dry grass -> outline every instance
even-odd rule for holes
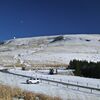
[[[15,67],[13,66],[17,67],[21,67],[26,66],[24,64],[16,63],[14,64],[5,65],[4,67]]]
[[[67,64],[63,64],[55,63],[57,64],[50,63],[52,64],[33,64],[31,65],[33,69],[34,68],[40,68],[38,67],[42,68],[40,67],[47,68],[45,67],[49,68],[48,67],[51,68],[52,68],[65,67],[67,68],[68,66]]]
[[[30,92],[20,90],[22,89],[16,88],[12,88],[8,86],[2,85],[0,85],[0,100],[13,100],[14,97],[19,98],[19,97],[23,97],[23,100],[62,100],[58,97],[51,97],[47,95]]]
[[[44,63],[46,64],[38,64],[40,63],[34,64],[29,64],[31,65],[27,67],[25,64],[15,63],[16,64],[5,65],[4,67],[8,68],[11,67],[15,67],[13,66],[18,67],[25,67],[25,69],[46,69],[55,68],[53,69],[57,68],[61,67],[59,68],[63,67],[67,68],[69,66],[66,64],[62,64],[58,63],[52,64],[54,63],[48,64]]]

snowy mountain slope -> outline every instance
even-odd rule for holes
[[[29,38],[22,38],[9,40],[4,43],[5,44],[0,45],[0,66],[10,66],[8,67],[18,66],[23,67],[21,66],[34,67],[42,67],[43,69],[43,66],[50,67],[58,66],[59,65],[61,67],[66,66],[69,62],[70,60],[74,59],[78,59],[92,61],[96,61],[94,62],[100,61],[100,35],[85,35],[80,34],[82,35],[63,35],[64,39],[53,42],[56,36],[35,37]],[[100,95],[91,94],[85,91],[84,92],[71,89],[71,87],[68,88],[64,87],[58,87],[51,84],[43,83],[31,85],[24,84],[22,84],[26,82],[26,78],[10,75],[3,73],[0,72],[0,83],[9,85],[13,86],[17,86],[23,89],[30,91],[34,91],[34,92],[47,94],[51,96],[59,96],[63,98],[63,100],[69,99],[72,100],[98,100],[100,99]],[[81,77],[62,75],[47,75],[39,73],[40,72],[36,70],[32,71],[27,71],[17,70],[17,68],[15,69],[10,69],[11,73],[12,72],[18,73],[26,75],[30,75],[32,76],[33,74],[38,76],[39,77],[48,78],[57,80],[61,80],[65,82],[69,82],[69,81],[74,84],[78,84],[77,83],[81,85],[87,85],[88,82],[88,86],[96,87],[100,86],[100,80],[98,79],[83,78]]]
[[[78,59],[92,61],[100,61],[100,35],[95,34],[95,35],[78,34],[76,35],[63,35],[64,38],[65,39],[54,42],[50,42],[53,41],[55,37],[59,37],[57,36],[47,36],[39,37],[25,38],[21,38],[9,40],[4,43],[6,44],[0,45],[0,64],[4,65],[12,65],[12,66],[16,63],[18,63],[18,60],[21,60],[22,62],[26,62],[30,64],[31,65],[36,64],[34,65],[39,65],[43,64],[44,65],[57,64],[55,65],[60,64],[65,65],[63,64],[68,64],[70,60],[74,59]],[[18,56],[19,55],[21,56]]]

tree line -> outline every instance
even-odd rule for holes
[[[93,78],[100,78],[100,62],[92,62],[77,60],[73,60],[71,61],[70,62],[68,68],[70,69],[74,69],[75,70],[74,73],[75,75],[80,76],[88,77]]]

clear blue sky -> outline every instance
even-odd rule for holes
[[[100,0],[0,0],[0,40],[9,39],[13,37],[14,36],[19,37],[23,37],[41,35],[48,35],[66,33],[100,33]]]

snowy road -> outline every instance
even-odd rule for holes
[[[42,83],[44,82],[48,82],[46,83],[55,85],[59,86],[57,85],[62,86],[64,86],[68,88],[69,87],[71,87],[73,89],[74,88],[79,91],[82,91],[91,93],[96,94],[100,94],[100,90],[99,85],[97,87],[91,86],[89,85],[91,84],[88,84],[85,86],[81,84],[80,86],[79,82],[75,83],[71,81],[70,82],[68,81],[69,82],[63,81],[61,80],[63,79],[57,80],[55,78],[51,79],[50,77],[48,78],[49,77],[40,76],[36,75],[37,73],[33,73],[36,74],[33,76],[32,74],[32,76],[28,75],[25,75],[20,73],[20,74],[12,72],[7,71],[3,70],[5,71],[1,70],[0,69],[1,72],[10,74],[18,76],[21,76],[27,78],[31,78],[35,77],[34,78],[38,77]]]
[[[28,78],[23,77],[10,74],[0,72],[0,83],[16,87],[20,87],[21,88],[24,90],[33,91],[33,92],[46,94],[52,96],[59,96],[64,100],[70,99],[71,100],[100,100],[100,96],[98,95],[91,94],[87,93],[74,90],[70,89],[69,89],[66,87],[62,86],[58,87],[55,85],[48,84],[47,82],[43,82],[38,84],[26,84],[26,79]]]

